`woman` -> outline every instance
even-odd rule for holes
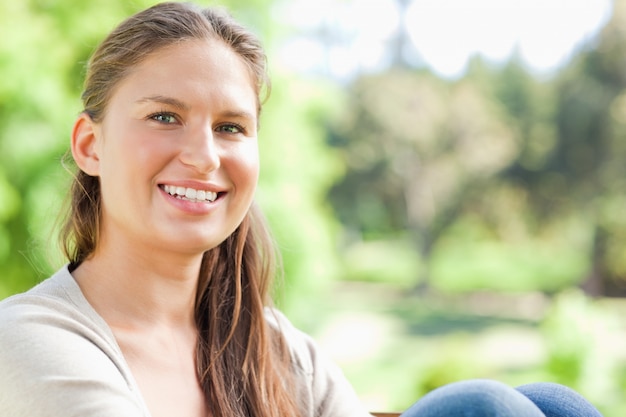
[[[103,41],[89,61],[83,96],[84,111],[77,118],[71,136],[71,153],[78,167],[71,191],[71,207],[61,236],[68,264],[33,290],[0,302],[0,409],[3,416],[193,417],[368,416],[338,368],[323,357],[309,338],[298,331],[276,310],[269,308],[268,290],[274,270],[274,247],[253,199],[259,171],[257,133],[263,93],[268,89],[264,52],[256,38],[222,12],[178,3],[162,3],[128,18]],[[585,404],[587,414],[544,414],[585,416],[596,411],[575,393],[559,386],[537,385],[518,391],[491,381],[468,381],[437,390],[418,402],[406,415],[446,416],[479,410],[503,416],[544,416],[542,401],[553,407],[550,395]]]

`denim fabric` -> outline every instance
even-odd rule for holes
[[[542,411],[546,417],[602,417],[600,413],[584,398],[572,389],[553,383],[535,383],[518,387],[517,390],[533,401]]]
[[[526,385],[516,389],[495,381],[487,380],[469,380],[454,383],[441,387],[427,394],[404,413],[401,417],[601,417],[600,413],[588,402],[581,396],[571,389],[557,384],[547,383],[539,383]]]

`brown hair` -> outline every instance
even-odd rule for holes
[[[276,269],[277,253],[260,210],[253,204],[239,227],[220,246],[205,252],[199,275],[195,311],[195,317],[199,335],[197,350],[198,376],[213,417],[274,417],[299,415],[295,389],[289,352],[280,333],[268,325],[264,317],[266,305],[270,304],[269,294],[272,279]],[[97,122],[105,117],[106,107],[117,85],[132,69],[149,55],[164,47],[189,39],[216,39],[225,43],[245,62],[256,85],[257,107],[260,113],[263,93],[269,91],[265,54],[257,38],[221,10],[208,8],[202,9],[190,4],[168,2],[159,4],[138,13],[123,22],[101,43],[89,61],[83,95],[84,112]],[[62,247],[73,270],[96,250],[101,209],[99,179],[78,170],[71,188],[69,212],[61,233]]]

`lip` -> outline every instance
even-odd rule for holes
[[[226,194],[226,192],[224,188],[212,183],[204,183],[196,181],[163,181],[158,184],[158,189],[160,193],[167,202],[178,210],[191,215],[205,215],[210,213],[218,207]],[[187,188],[192,188],[198,190],[208,191],[217,193],[217,197],[213,202],[208,201],[200,202],[187,200],[175,197],[166,192],[163,188],[164,185],[168,185]]]
[[[198,181],[188,180],[178,180],[176,181],[163,181],[158,183],[160,190],[163,185],[168,185],[187,188],[191,188],[199,190],[214,192],[218,194],[226,192],[225,188],[213,183],[207,183]]]

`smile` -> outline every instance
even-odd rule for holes
[[[197,189],[168,185],[162,185],[161,188],[167,193],[177,198],[194,202],[211,202],[215,201],[218,195],[216,192],[201,190],[195,190]]]

